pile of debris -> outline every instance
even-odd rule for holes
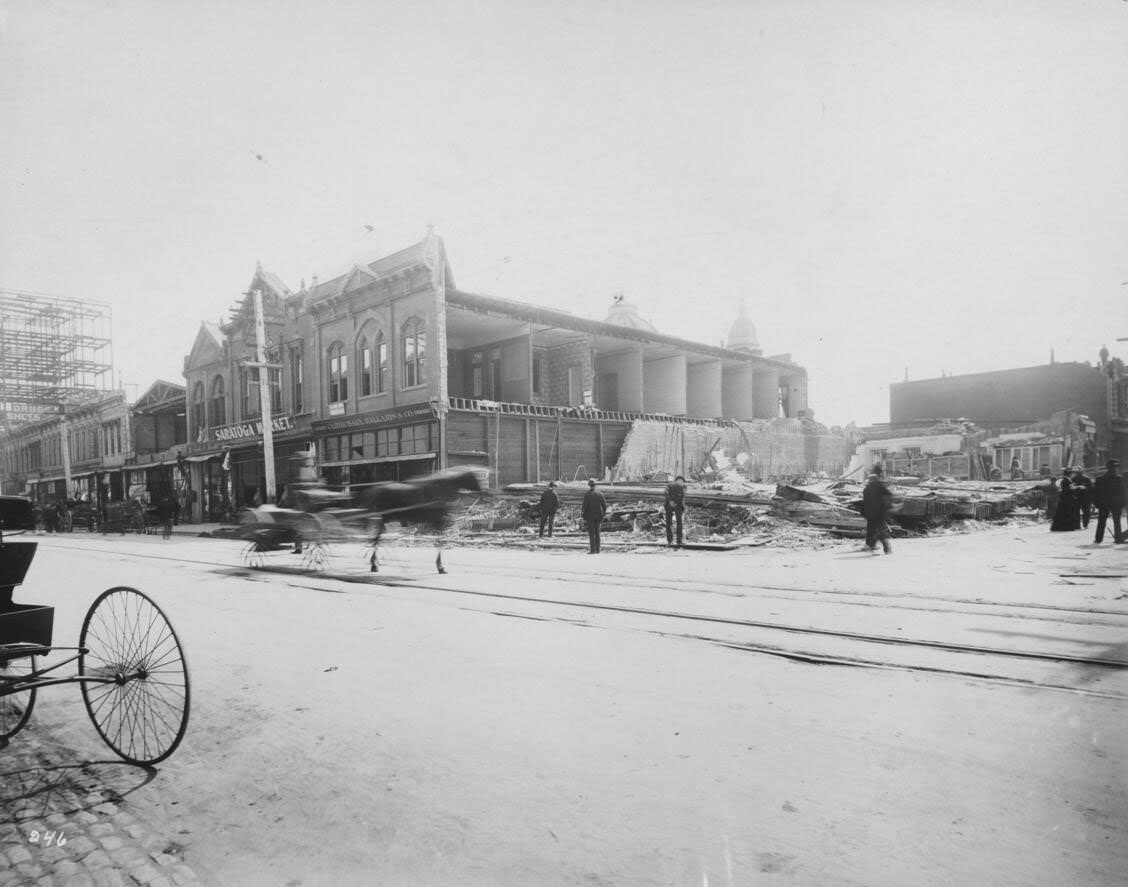
[[[822,547],[838,544],[842,538],[863,538],[866,528],[861,512],[863,482],[847,479],[824,479],[811,483],[759,484],[744,480],[737,467],[724,467],[705,481],[686,486],[684,532],[687,543],[733,546]],[[910,477],[886,480],[894,497],[894,531],[900,534],[922,534],[965,521],[970,525],[1010,518],[1037,519],[1044,503],[1044,481],[988,482],[921,479]],[[597,486],[609,505],[603,531],[628,534],[638,544],[665,542],[665,481],[624,484],[601,483]],[[539,524],[539,498],[547,483],[508,485],[500,497],[478,506],[459,523],[463,532],[511,531],[522,535],[536,534]],[[556,488],[561,504],[556,519],[556,534],[583,534],[579,505],[589,486],[583,482],[558,482]]]

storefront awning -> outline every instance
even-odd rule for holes
[[[184,457],[183,461],[191,463],[197,463],[207,461],[211,459],[217,459],[222,458],[222,453],[213,453],[211,454],[190,456]]]
[[[321,467],[337,467],[378,464],[398,462],[430,460],[438,457],[436,452],[394,456],[378,457],[366,459],[358,459],[346,461],[330,461],[319,463]]]

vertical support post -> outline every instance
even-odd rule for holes
[[[266,503],[274,503],[276,497],[274,452],[271,407],[270,372],[266,358],[265,325],[261,289],[255,289],[254,300],[256,335],[256,360],[258,369],[260,402],[263,433],[264,467],[266,487]]]
[[[60,436],[61,452],[60,452],[64,474],[65,491],[64,496],[65,500],[70,498],[71,486],[72,481],[71,474],[71,463],[69,443],[69,426],[65,412],[60,423]]]

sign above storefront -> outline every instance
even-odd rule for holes
[[[336,432],[359,428],[369,428],[395,424],[408,420],[415,420],[421,418],[435,418],[434,408],[429,404],[418,404],[390,410],[369,412],[313,422],[313,428],[319,432]]]
[[[247,422],[230,424],[207,429],[206,440],[212,440],[224,442],[236,442],[246,440],[253,440],[263,437],[263,424],[262,419]],[[274,433],[286,432],[294,430],[296,426],[292,415],[286,414],[272,417],[271,428]]]

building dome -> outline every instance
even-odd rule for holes
[[[728,349],[748,352],[757,355],[763,353],[757,338],[754,324],[747,317],[745,305],[741,302],[738,315],[730,329],[726,345]]]
[[[620,292],[614,297],[604,322],[631,328],[657,332],[654,326],[639,315],[637,307],[633,303],[627,302]]]

